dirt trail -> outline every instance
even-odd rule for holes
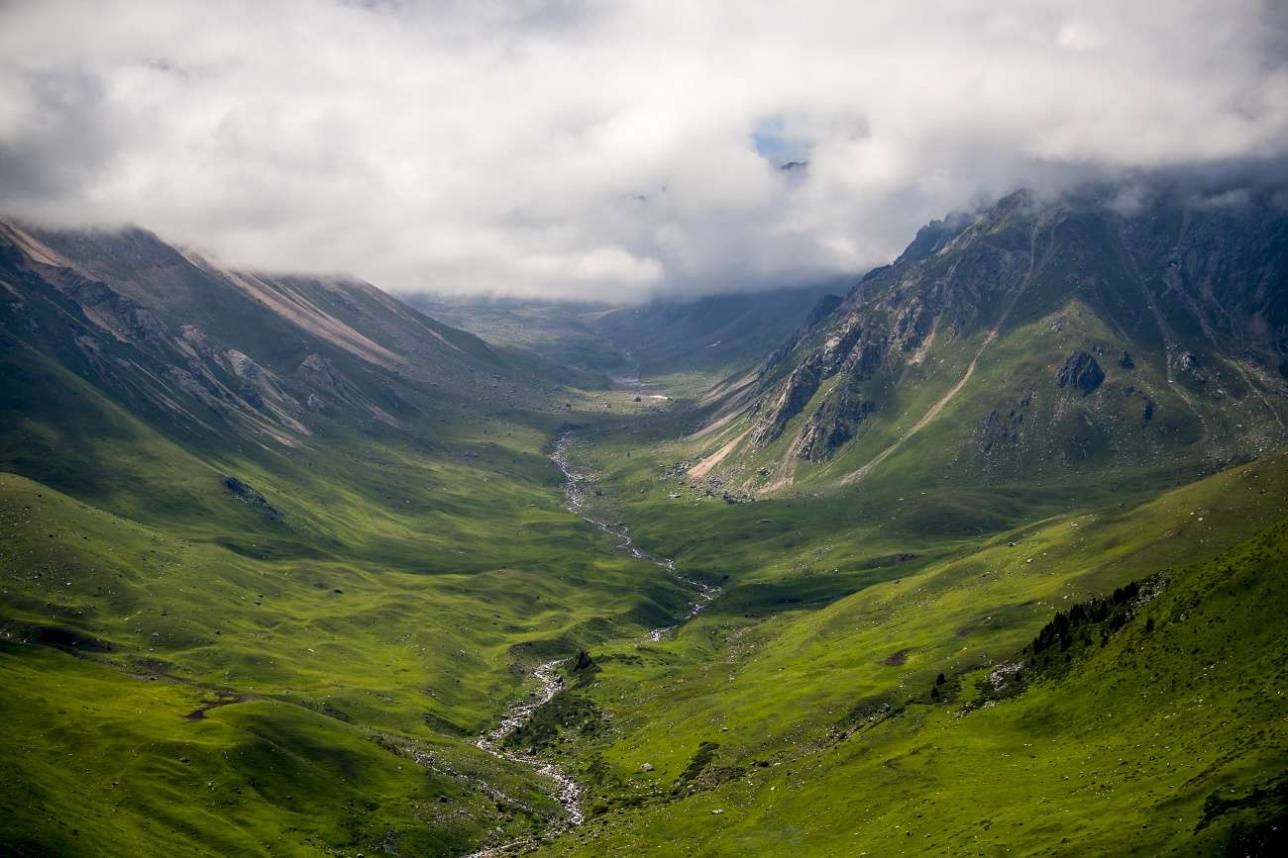
[[[710,471],[728,456],[747,435],[751,430],[747,429],[729,441],[716,451],[690,468],[687,473],[689,477],[698,478],[705,477]]]
[[[1003,323],[1010,310],[1009,305],[1006,311],[998,322],[988,333],[961,377],[943,396],[939,398],[911,428],[864,465],[841,479],[841,485],[851,485],[859,482],[894,453],[909,439],[914,436],[938,416],[947,405],[951,402],[970,380],[983,353],[996,338]]]

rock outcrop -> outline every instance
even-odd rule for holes
[[[855,436],[864,420],[875,410],[876,404],[853,391],[845,391],[823,403],[810,417],[799,437],[797,453],[801,458],[813,461],[821,461],[831,457],[836,450]]]
[[[1087,394],[1099,387],[1105,379],[1105,374],[1092,354],[1079,350],[1070,355],[1058,371],[1056,377],[1058,385],[1063,388],[1072,388]]]

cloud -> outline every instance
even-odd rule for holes
[[[66,226],[137,223],[235,265],[282,270],[352,272],[394,289],[430,289],[630,299],[652,293],[750,288],[855,271],[889,260],[926,220],[1022,186],[1057,187],[1088,176],[1280,159],[1288,150],[1288,26],[1279,5],[1205,0],[1006,4],[973,0],[889,4],[534,0],[510,2],[248,2],[13,0],[0,6],[0,209]]]

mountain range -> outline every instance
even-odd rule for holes
[[[771,855],[787,844],[803,854],[1279,854],[1288,828],[1284,559],[1288,535],[1288,191],[1273,187],[1203,189],[1160,183],[1092,185],[1054,197],[1025,190],[924,226],[894,262],[840,282],[629,305],[390,295],[355,277],[291,276],[226,267],[143,230],[75,231],[0,221],[0,766],[0,843],[9,854],[344,855]]]

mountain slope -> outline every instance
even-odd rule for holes
[[[245,432],[289,446],[310,432],[319,415],[340,410],[347,420],[374,420],[396,427],[401,418],[433,410],[426,397],[504,402],[537,399],[526,393],[533,380],[477,338],[437,323],[362,282],[278,277],[220,270],[199,257],[183,254],[140,230],[117,233],[45,233],[8,225],[0,227],[5,283],[5,325],[11,350],[24,343],[102,383],[159,418],[183,420],[187,431],[235,425]]]
[[[930,225],[897,262],[790,320],[795,333],[763,363],[701,364],[691,346],[727,322],[743,334],[761,315],[736,301],[640,310],[614,336],[640,336],[670,362],[666,382],[689,390],[738,368],[699,398],[651,402],[615,385],[584,394],[563,384],[585,376],[441,325],[360,282],[231,272],[142,234],[62,234],[9,225],[0,240],[0,717],[13,726],[0,745],[0,845],[17,854],[462,854],[509,843],[551,854],[771,854],[786,841],[809,853],[1274,853],[1284,821],[1282,567],[1288,464],[1282,451],[1284,215],[1274,196],[1156,198],[1127,214],[1103,189],[1051,202],[1020,193],[975,216]],[[536,668],[564,683],[502,746],[539,763],[492,756],[474,742],[529,691]],[[567,320],[541,316],[550,348],[598,342],[599,307],[569,341]],[[582,787],[583,826],[538,770],[557,764]],[[555,436],[579,515],[570,512],[550,450]]]
[[[767,352],[779,345],[835,287],[835,283],[757,293],[720,294],[685,300],[656,300],[637,307],[617,308],[594,319],[594,327],[639,363],[641,377],[691,375],[708,382],[748,370]]]
[[[766,854],[783,841],[808,854],[1278,854],[1288,802],[1281,704],[1283,577],[1288,466],[1283,453],[1282,304],[1287,294],[1284,209],[1272,194],[1223,199],[1159,196],[1127,216],[1102,188],[1053,202],[1016,194],[977,216],[928,226],[897,263],[868,275],[839,305],[809,321],[755,373],[652,422],[587,428],[573,456],[598,474],[591,503],[599,517],[628,524],[637,543],[722,593],[692,621],[656,636],[604,643],[589,652],[595,668],[532,741],[583,778],[593,823],[543,849],[543,854]]]
[[[867,579],[858,592],[827,602],[786,606],[771,612],[710,614],[663,644],[605,647],[593,653],[600,670],[581,695],[600,707],[603,724],[580,756],[600,811],[599,822],[546,850],[546,854],[672,854],[757,855],[786,836],[806,854],[1188,854],[1271,855],[1283,848],[1288,764],[1282,698],[1284,631],[1278,619],[1288,598],[1281,562],[1288,547],[1286,459],[1278,455],[1173,492],[1138,507],[1065,514],[928,563],[912,559],[896,570],[841,571]]]
[[[1216,468],[1265,450],[1284,439],[1287,404],[1283,375],[1288,316],[1282,285],[1288,277],[1288,215],[1273,194],[1194,198],[1159,190],[1142,210],[1117,212],[1107,191],[1093,191],[1047,203],[1022,192],[973,217],[928,226],[894,264],[867,274],[832,313],[806,327],[764,363],[755,384],[716,412],[725,422],[701,435],[706,451],[737,442],[714,469],[722,479],[746,491],[772,491],[794,483],[862,483],[901,452],[927,477],[992,482],[1091,475],[1119,469]]]
[[[461,854],[494,840],[532,836],[566,814],[543,779],[474,748],[473,738],[500,718],[536,663],[573,653],[617,629],[643,630],[684,612],[685,589],[653,565],[611,553],[611,543],[567,512],[546,444],[559,421],[549,394],[558,383],[467,334],[437,323],[362,283],[229,272],[165,245],[146,232],[59,234],[8,225],[0,233],[0,670],[4,693],[0,842],[14,854],[328,854],[396,848],[407,854]]]

